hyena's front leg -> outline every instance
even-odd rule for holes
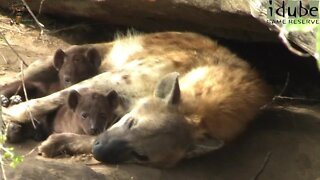
[[[19,104],[14,105],[7,108],[3,108],[2,111],[3,121],[8,122],[13,121],[23,123],[28,122],[30,119],[30,113],[31,113],[33,117],[38,118],[36,117],[40,117],[57,108],[57,107],[65,102],[65,100],[64,100],[67,95],[69,90],[68,89],[55,93],[48,96],[36,99],[29,100],[28,102],[23,102]]]
[[[98,93],[104,94],[110,90],[114,90],[123,96],[127,97],[130,96],[135,96],[139,97],[140,89],[130,89],[123,79],[120,72],[106,72],[89,79],[81,82],[61,91],[52,94],[41,98],[31,100],[27,102],[23,102],[19,104],[5,108],[3,108],[3,118],[6,122],[13,121],[24,123],[29,121],[29,112],[31,112],[34,117],[40,117],[55,109],[62,104],[64,104],[66,98],[70,90],[76,90],[80,91],[83,89],[94,89]]]
[[[68,154],[72,155],[79,154],[87,154],[91,153],[91,149],[95,141],[96,137],[97,136],[82,135],[71,133],[60,133],[58,134],[54,134],[50,135],[48,139],[41,143],[42,144],[38,147],[38,151],[40,155],[47,157],[52,157],[64,154]]]

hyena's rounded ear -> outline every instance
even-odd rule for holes
[[[180,89],[178,80],[179,74],[180,73],[174,72],[168,74],[161,79],[156,88],[154,93],[155,97],[157,97],[165,100],[168,104],[172,104],[175,105],[179,103],[180,101]]]
[[[81,97],[81,95],[75,90],[71,90],[68,97],[67,102],[68,105],[70,109],[72,109],[74,112],[78,104]]]
[[[101,64],[101,58],[100,54],[96,48],[90,48],[87,50],[87,54],[86,55],[88,59],[94,66],[94,67],[98,68]]]
[[[187,159],[201,156],[219,149],[223,147],[224,145],[224,141],[221,140],[216,138],[209,138],[211,139],[206,139],[205,141],[198,143],[193,144],[188,150],[186,153],[185,158],[187,158]]]
[[[117,92],[113,90],[112,90],[108,92],[106,96],[107,100],[113,109],[117,108],[120,103],[120,101],[119,96]]]
[[[54,67],[58,70],[61,68],[64,62],[64,59],[66,55],[64,51],[60,49],[57,49],[54,55],[53,62]]]

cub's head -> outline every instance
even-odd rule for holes
[[[195,153],[204,147],[194,141],[192,128],[178,108],[180,101],[180,90],[178,80],[178,73],[171,73],[164,77],[158,84],[153,97],[143,99],[134,107],[132,111],[123,117],[106,131],[99,135],[92,150],[94,157],[98,160],[107,163],[114,163],[131,162],[163,167],[169,167],[175,165],[178,161]],[[207,146],[211,150],[220,147],[219,143],[215,143],[211,146]],[[219,142],[215,140],[213,142]]]
[[[59,49],[55,52],[53,62],[54,66],[59,72],[59,79],[61,88],[65,88],[84,80],[94,76],[98,73],[98,69],[101,63],[101,57],[97,49],[93,48],[79,47],[73,47],[65,52],[63,50]]]
[[[73,118],[76,118],[77,125],[82,129],[85,134],[91,135],[95,135],[101,133],[105,129],[111,125],[115,119],[114,111],[118,107],[119,103],[119,98],[117,93],[113,90],[109,92],[105,95],[93,92],[86,92],[81,95],[76,91],[74,90],[70,92],[67,100],[67,104],[74,114]]]

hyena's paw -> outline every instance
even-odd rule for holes
[[[65,154],[71,155],[80,154],[86,154],[91,153],[91,149],[93,144],[95,140],[95,136],[82,135],[71,133],[60,133],[58,134],[53,134],[48,137],[48,139],[41,143],[41,144],[38,148],[38,153],[46,157],[52,157]]]
[[[43,141],[38,148],[38,154],[43,156],[46,157],[53,157],[64,154],[68,154],[69,149],[68,148],[69,138],[64,134],[52,134],[46,139],[48,140]]]
[[[22,102],[22,97],[18,95],[13,95],[15,96],[11,96],[10,99],[10,103],[11,105],[18,104]]]
[[[4,107],[8,107],[10,103],[9,99],[5,96],[4,95],[0,95],[1,106],[2,105]]]
[[[7,125],[7,130],[6,128],[7,133],[6,134],[7,142],[12,143],[17,143],[22,141],[27,138],[25,136],[23,133],[23,128],[21,124],[14,122],[9,122]]]

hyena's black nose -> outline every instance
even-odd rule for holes
[[[102,141],[98,138],[93,146],[92,151],[93,155],[95,159],[102,162],[111,164],[120,163],[125,161],[128,160],[128,155],[130,151],[130,149],[127,142],[126,141],[118,140]]]

